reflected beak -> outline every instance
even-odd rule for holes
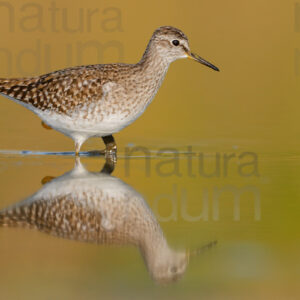
[[[217,67],[207,61],[196,54],[189,52],[191,53],[187,53],[188,57],[189,58],[194,60],[210,68],[211,68],[216,71],[220,71]]]
[[[217,245],[217,241],[215,241],[217,240],[213,241],[198,248],[192,251],[188,250],[186,250],[186,254],[189,259],[200,255],[209,250],[213,247]]]

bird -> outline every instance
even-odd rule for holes
[[[45,184],[36,193],[22,201],[0,210],[0,227],[30,228],[56,237],[101,245],[116,245],[121,246],[130,245],[138,248],[144,261],[151,278],[157,283],[166,284],[179,280],[185,273],[190,257],[194,257],[213,245],[212,242],[193,251],[177,250],[170,247],[155,216],[142,195],[138,193],[135,189],[118,178],[110,175],[114,168],[114,162],[107,160],[101,172],[90,172],[80,163],[80,157],[76,157],[74,169],[56,178],[48,176],[41,181]]]
[[[75,143],[75,155],[79,155],[82,144],[91,137],[102,137],[106,148],[100,153],[116,153],[117,146],[113,135],[134,122],[145,110],[154,98],[164,79],[170,64],[179,59],[190,58],[214,70],[219,71],[217,67],[191,51],[187,37],[181,30],[171,26],[162,26],[155,30],[140,61],[134,64],[117,63],[109,64],[99,64],[71,67],[38,76],[25,78],[0,78],[0,94],[22,105],[37,115],[42,121],[43,127],[54,129],[73,139]]]

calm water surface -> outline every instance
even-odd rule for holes
[[[193,299],[298,299],[300,267],[299,258],[300,243],[299,224],[299,186],[295,179],[299,176],[300,155],[260,151],[245,151],[241,147],[218,145],[218,147],[181,147],[176,151],[169,149],[160,152],[153,148],[149,153],[131,148],[121,151],[114,171],[110,174],[101,171],[105,163],[104,157],[83,157],[75,162],[74,157],[63,155],[36,155],[41,153],[20,154],[16,152],[3,151],[0,158],[1,199],[0,230],[0,288],[3,299],[90,299],[141,298],[180,299],[184,296]],[[216,241],[209,249],[204,246]]]
[[[20,1],[4,1],[0,8],[1,39],[0,78],[34,76],[75,65],[117,62],[135,63],[139,60],[154,29],[162,25],[173,25],[183,30],[189,38],[192,50],[217,65],[222,72],[213,72],[191,61],[182,60],[172,65],[158,94],[143,116],[116,136],[119,152],[116,168],[111,175],[101,171],[105,162],[103,157],[81,157],[82,168],[74,171],[75,159],[69,152],[54,156],[54,151],[73,151],[73,141],[53,130],[45,130],[36,116],[16,103],[0,96],[0,299],[6,299],[204,299],[300,299],[300,233],[300,187],[300,125],[299,121],[300,65],[300,7],[296,0],[210,1],[167,1],[94,1],[61,1],[41,1],[33,4]],[[83,145],[83,151],[103,148],[101,139],[91,139]],[[135,151],[125,148],[128,142],[148,148]],[[53,4],[57,9],[57,31],[52,25]],[[85,15],[83,31],[74,29],[80,27],[80,13]],[[202,247],[216,241],[216,245],[202,252]],[[64,20],[76,31],[65,30]],[[88,12],[94,12],[89,23]],[[163,147],[176,148],[159,151]],[[82,54],[78,49],[86,46]]]

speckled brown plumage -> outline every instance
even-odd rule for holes
[[[29,104],[42,111],[49,110],[66,114],[70,113],[74,108],[81,107],[85,104],[101,99],[103,92],[101,86],[112,79],[113,73],[109,73],[104,69],[108,68],[104,65],[91,65],[65,69],[37,77],[20,79],[0,79],[0,92],[24,103]]]
[[[100,173],[93,173],[86,170],[77,157],[74,169],[57,178],[46,176],[42,181],[45,185],[32,196],[7,208],[0,210],[0,227],[17,227],[34,229],[57,237],[91,243],[111,245],[133,245],[139,248],[148,269],[153,279],[160,283],[166,283],[174,281],[182,277],[186,269],[190,256],[198,255],[215,245],[216,241],[207,244],[193,251],[176,251],[170,248],[154,215],[142,196],[131,187],[119,179],[110,175],[115,166],[115,162],[106,156],[106,162]]]
[[[121,244],[136,243],[135,239],[131,241],[129,233],[124,228],[124,232],[115,230],[111,231],[103,229],[101,226],[102,217],[100,212],[94,209],[89,209],[84,205],[74,200],[70,195],[65,195],[60,198],[58,197],[50,201],[46,199],[41,199],[26,206],[15,207],[14,209],[6,211],[5,214],[0,213],[0,226],[19,227],[34,229],[38,229],[39,231],[59,237],[69,239],[92,243],[105,244]]]
[[[71,171],[47,183],[35,194],[21,202],[0,211],[0,227],[17,227],[37,229],[42,232],[63,238],[92,243],[112,245],[132,245],[138,247],[145,261],[147,268],[154,279],[161,282],[172,281],[182,276],[187,266],[187,256],[185,252],[174,251],[170,248],[154,215],[141,195],[132,188],[117,178],[104,173],[91,173],[85,169],[77,159],[76,167]]]
[[[180,278],[185,271],[188,262],[186,252],[175,251],[170,248],[154,215],[141,195],[128,185],[119,179],[104,173],[106,168],[100,173],[91,173],[86,170],[77,158],[75,169],[47,183],[35,194],[21,202],[0,211],[0,227],[17,227],[37,229],[42,232],[63,238],[92,243],[113,245],[133,245],[139,248],[148,269],[152,277],[159,282],[168,282]]]
[[[142,58],[137,64],[107,64],[82,66],[64,69],[40,76],[29,78],[0,79],[0,94],[6,96],[30,109],[42,119],[43,123],[52,128],[57,130],[70,137],[75,141],[77,154],[83,142],[90,137],[100,137],[109,136],[119,131],[133,122],[142,114],[154,97],[162,83],[170,64],[177,59],[190,57],[216,70],[218,69],[199,57],[191,53],[186,35],[180,30],[170,26],[163,26],[154,31]]]

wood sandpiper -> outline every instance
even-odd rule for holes
[[[219,69],[199,56],[191,52],[187,36],[180,30],[170,26],[164,26],[155,30],[140,61],[135,64],[101,64],[80,66],[68,68],[43,75],[29,78],[20,78],[0,79],[0,94],[24,106],[39,116],[46,128],[52,128],[72,138],[75,143],[75,152],[78,156],[82,144],[90,137],[102,137],[107,148],[100,153],[115,153],[117,148],[112,135],[130,124],[140,116],[153,99],[162,83],[171,62],[178,59],[191,58],[217,71]]]

